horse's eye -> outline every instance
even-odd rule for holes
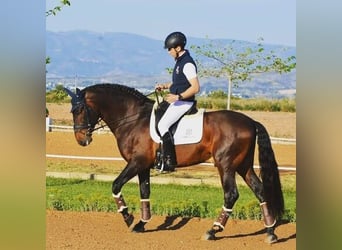
[[[72,114],[76,115],[80,114],[83,110],[84,106],[83,108],[83,105],[78,105],[74,107],[72,107],[71,112]]]

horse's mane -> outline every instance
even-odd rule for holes
[[[90,86],[87,87],[82,90],[82,92],[88,91],[93,92],[103,91],[103,90],[107,93],[109,93],[113,91],[118,92],[125,94],[131,95],[135,97],[140,101],[144,103],[145,102],[151,102],[153,101],[134,88],[123,85],[111,83],[105,83],[103,84],[98,84]]]

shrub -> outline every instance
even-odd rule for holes
[[[206,185],[191,186],[173,185],[156,185],[152,185],[151,205],[152,213],[158,215],[164,215],[182,217],[192,217],[211,218],[215,219],[221,210],[222,198],[222,189],[218,187],[213,187]],[[110,193],[110,189],[111,183],[91,180],[85,181],[84,180],[62,179],[47,177],[46,186],[46,204],[48,209],[63,211],[69,210],[78,211],[95,211],[116,212],[117,210],[115,203]],[[240,197],[233,209],[232,218],[241,219],[251,219],[258,220],[262,218],[260,206],[253,193],[247,187],[239,186]],[[138,194],[137,184],[127,183],[123,189],[123,194],[131,212],[136,213],[140,212],[140,198]],[[286,210],[283,219],[287,221],[296,222],[295,198],[296,194],[293,185],[289,188],[284,188],[284,196],[286,204]]]
[[[235,97],[231,99],[230,110],[236,110],[243,111],[241,110],[254,111],[261,111],[278,112],[282,111],[283,112],[296,112],[296,104],[294,99],[279,99],[273,100],[257,98],[259,99],[249,99],[235,98]],[[204,97],[197,97],[197,105],[199,108],[212,109],[216,110],[219,109],[226,109],[227,105],[227,98],[224,98],[217,94],[215,97],[208,96]]]

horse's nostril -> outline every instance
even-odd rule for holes
[[[92,142],[92,138],[90,137],[88,137],[86,141],[86,145],[88,145]]]

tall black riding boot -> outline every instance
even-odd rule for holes
[[[168,132],[164,134],[163,138],[162,136],[163,145],[163,150],[164,162],[164,166],[163,170],[166,171],[174,171],[175,168],[177,164],[176,157],[175,147],[173,141],[172,135]]]

